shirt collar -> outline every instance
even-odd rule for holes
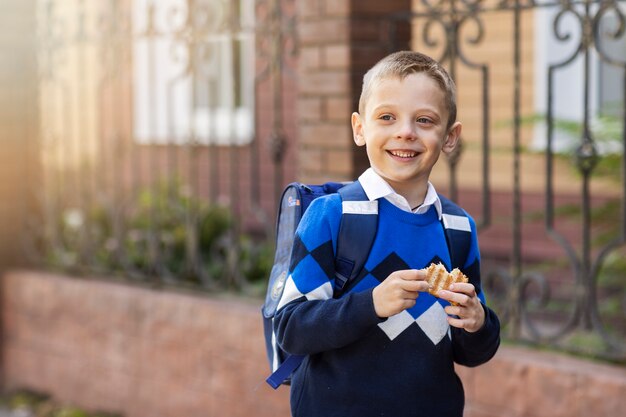
[[[423,204],[414,210],[410,206],[405,197],[395,192],[391,186],[378,174],[370,167],[358,178],[369,200],[372,201],[380,198],[384,198],[399,208],[406,211],[418,214],[423,214],[427,212],[430,206],[434,205],[438,215],[441,220],[442,210],[441,202],[433,185],[429,181],[427,192]]]

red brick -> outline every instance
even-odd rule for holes
[[[339,44],[335,45],[330,45],[322,47],[322,58],[324,68],[333,69],[343,69],[349,72],[350,66],[350,49],[348,45],[344,44]]]
[[[330,43],[337,43],[346,42],[349,37],[349,24],[346,19],[338,18],[325,20],[300,22],[298,26],[298,35],[302,46],[318,45]]]
[[[361,0],[353,3],[354,5],[352,12],[355,14],[372,14],[377,16],[381,14],[394,12],[407,11],[411,10],[411,6],[412,0],[388,0],[384,1],[370,0]]]
[[[352,136],[351,129],[346,124],[330,123],[325,123],[321,124],[309,124],[301,126],[300,144],[307,145],[323,148],[338,148],[336,147],[348,148],[351,144]]]
[[[350,14],[351,6],[351,1],[347,0],[323,0],[324,6],[324,11],[325,15],[330,16],[347,16]]]
[[[299,67],[300,71],[306,73],[312,70],[319,70],[321,67],[321,47],[316,45],[312,46],[302,47],[300,51]]]
[[[576,394],[576,381],[575,374],[562,369],[558,369],[553,367],[533,366],[529,366],[528,369],[525,387],[526,393],[526,410],[527,414],[538,417],[542,416],[549,417],[561,417],[574,416],[578,414],[579,404]]]
[[[3,368],[2,375],[8,386],[25,386],[49,392],[59,399],[90,408],[104,408],[112,411],[123,410],[129,416],[173,417],[182,415],[201,416],[222,414],[232,416],[256,415],[265,417],[288,414],[288,401],[284,392],[271,400],[258,396],[251,400],[241,400],[263,383],[267,369],[260,321],[248,319],[258,316],[258,306],[233,305],[195,296],[187,296],[99,282],[70,279],[48,274],[27,273],[4,276],[2,296],[17,295],[13,300],[2,299],[4,326],[10,337],[3,337],[3,356],[9,365]],[[33,293],[49,299],[43,308],[33,303]],[[268,413],[258,410],[259,401],[272,403]],[[206,394],[212,380],[221,387],[214,393]],[[98,383],[88,382],[98,374]],[[125,320],[120,320],[119,314],[125,314]],[[30,290],[45,289],[44,293]]]
[[[24,271],[5,274],[0,281],[0,293],[3,367],[0,374],[6,388],[27,387],[50,393],[59,399],[90,409],[105,409],[122,412],[129,417],[162,417],[227,415],[236,417],[251,415],[262,417],[289,415],[288,388],[272,391],[263,381],[268,372],[259,317],[260,302],[227,301],[89,280],[79,280],[37,272]],[[491,362],[476,368],[456,367],[466,389],[467,406],[466,417],[553,417],[590,416],[609,417],[621,415],[626,406],[626,369],[526,349],[503,346]],[[313,144],[303,148],[303,155],[315,153],[322,162],[302,171],[301,176],[308,182],[351,179],[350,166],[342,161],[349,159],[352,145]],[[43,307],[33,303],[33,294],[49,298]]]
[[[473,373],[472,385],[468,390],[468,400],[487,407],[496,409],[509,410],[515,415],[521,414],[524,409],[525,405],[524,399],[518,395],[520,386],[525,386],[527,382],[526,375],[528,371],[526,364],[523,362],[517,363],[509,361],[497,355],[490,362],[484,365],[479,368],[467,370],[467,373]],[[496,391],[499,395],[493,395]]]
[[[300,78],[301,82],[299,88],[299,93],[307,95],[334,95],[349,94],[351,90],[350,87],[350,75],[345,71],[322,71],[303,74],[302,73]]]
[[[342,122],[349,126],[350,126],[351,113],[357,110],[352,108],[352,99],[349,97],[340,97],[328,97],[323,99],[323,119],[332,122]]]
[[[464,412],[464,417],[504,417],[502,416],[511,417],[520,417],[519,415],[513,414],[508,410],[493,410],[481,408],[480,406],[475,406],[472,404],[466,404]]]
[[[609,417],[622,415],[626,409],[626,399],[624,381],[623,375],[616,375],[612,369],[606,368],[598,374],[594,371],[596,378],[591,379],[584,375],[577,376],[578,395],[578,415],[582,416]]]
[[[322,13],[322,0],[309,0],[307,1],[300,1],[296,2],[297,7],[296,11],[298,16],[301,20],[305,21],[311,18],[315,18],[319,17]]]
[[[322,166],[324,172],[326,172],[332,177],[337,177],[342,179],[346,177],[350,177],[352,173],[351,157],[352,151],[350,148],[343,149],[342,147],[337,149],[329,149],[325,151],[324,162]]]
[[[348,181],[353,179],[351,175],[347,175],[341,176],[334,174],[330,174],[327,172],[322,172],[318,170],[310,171],[302,170],[299,175],[303,182],[314,184],[321,184],[328,181]]]
[[[300,153],[301,159],[299,166],[301,168],[308,171],[316,170],[320,170],[323,162],[323,157],[324,153],[319,147],[315,147],[310,145],[303,145]]]
[[[323,100],[319,97],[303,97],[298,100],[298,108],[299,120],[306,122],[307,121],[318,121],[322,119],[322,106]]]

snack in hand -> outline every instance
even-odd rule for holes
[[[443,264],[439,263],[437,264],[431,263],[431,265],[425,269],[427,276],[426,280],[429,284],[429,288],[428,292],[434,296],[438,296],[439,290],[447,290],[452,284],[461,282],[466,284],[468,281],[468,277],[461,272],[457,267],[450,272],[449,273]]]

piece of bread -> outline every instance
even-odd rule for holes
[[[431,265],[425,269],[427,276],[426,280],[429,284],[429,288],[428,292],[434,296],[438,296],[439,291],[448,289],[452,284],[461,282],[466,284],[469,278],[465,275],[457,268],[449,273],[445,267],[445,266],[440,263],[437,264],[431,263]]]

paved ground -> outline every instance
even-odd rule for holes
[[[17,410],[13,411],[5,408],[0,408],[0,417],[30,417],[31,415],[30,413],[24,410]]]

